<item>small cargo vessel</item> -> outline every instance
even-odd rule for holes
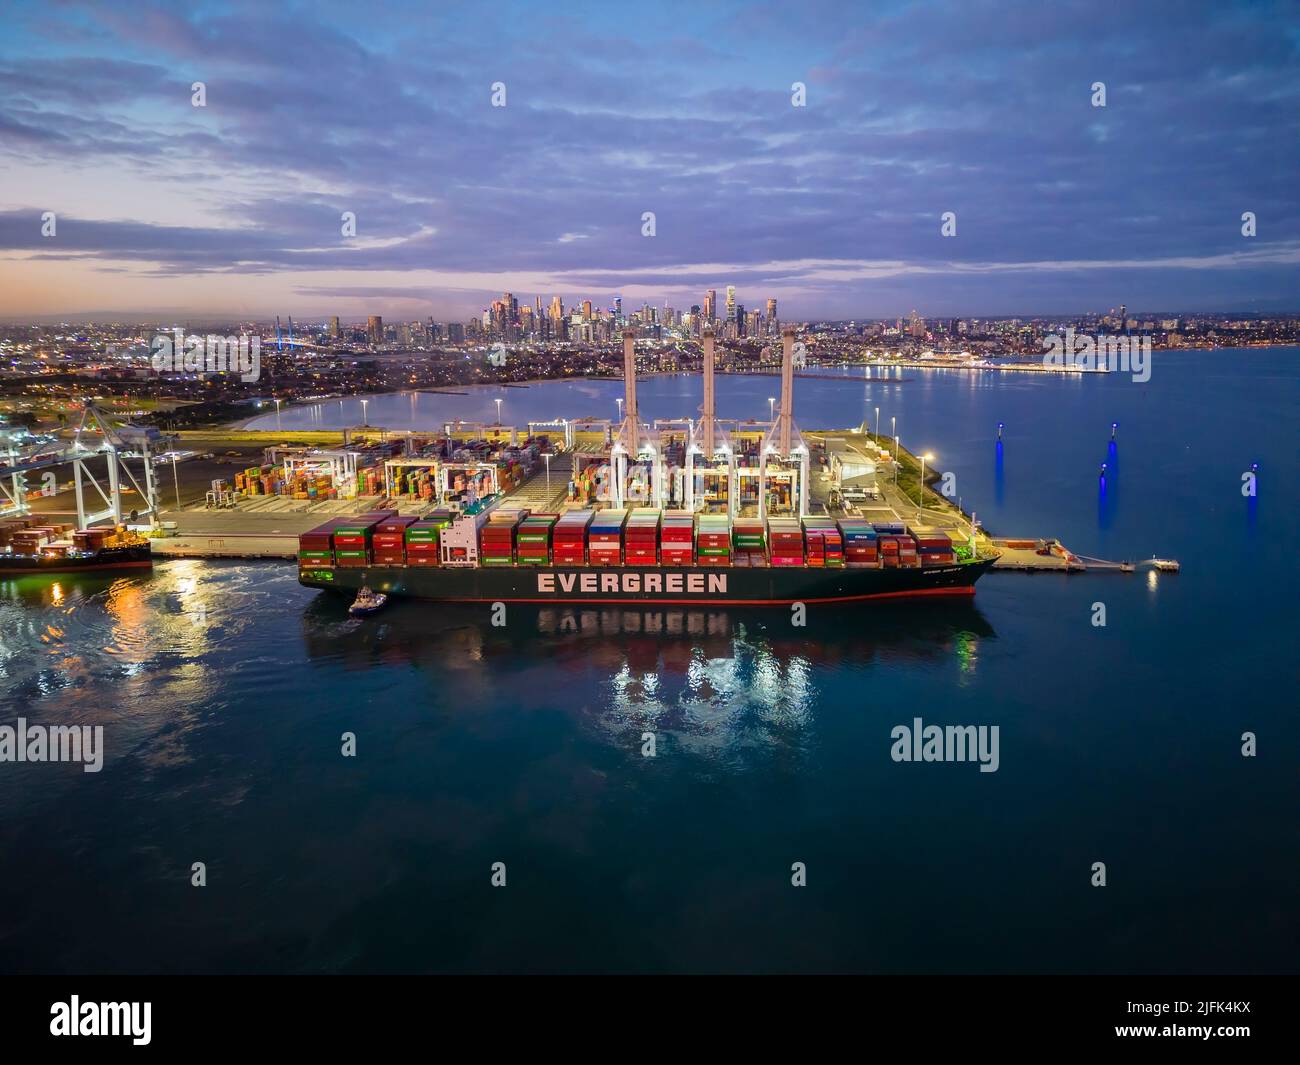
[[[147,569],[153,565],[149,540],[123,527],[72,530],[66,525],[42,524],[35,517],[0,520],[0,578],[42,574],[63,574],[125,569]]]
[[[419,519],[385,511],[334,520],[299,536],[299,580],[304,586],[353,592],[372,588],[389,595],[457,602],[785,605],[973,595],[975,583],[992,565],[997,555],[978,555],[940,531],[910,529],[902,524],[822,517],[750,519],[649,508],[569,511],[559,514],[502,508],[469,517],[438,511]]]

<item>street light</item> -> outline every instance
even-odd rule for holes
[[[878,405],[875,409],[876,427],[875,434],[878,440],[879,436],[879,429],[880,411]]]
[[[917,516],[918,522],[920,521],[923,502],[923,498],[925,486],[925,464],[927,460],[933,460],[933,455],[927,452],[920,456],[921,461],[920,466],[921,473],[918,499]]]
[[[623,407],[624,399],[620,397],[616,399],[619,413],[618,416],[621,423],[623,414]]]
[[[500,426],[501,422],[501,410],[502,398],[496,398],[495,402],[497,410],[497,425]]]
[[[368,399],[362,398],[363,416],[363,426],[368,426],[368,415],[367,411],[368,407]]]
[[[894,462],[894,484],[897,485],[898,451],[897,453],[898,441],[896,430],[896,416],[891,416],[891,436],[894,440],[895,445]]]
[[[770,420],[774,420],[774,409],[775,397],[769,397],[770,416]]]
[[[179,485],[177,465],[177,453],[173,449],[172,456],[177,509],[179,511],[181,507],[181,499],[179,489]]]
[[[277,423],[277,429],[281,428],[280,413],[282,400],[276,397],[275,401],[276,405]]]
[[[543,455],[546,463],[546,483],[548,494],[550,491],[551,486],[550,473],[550,462],[552,457],[551,453],[548,452]]]

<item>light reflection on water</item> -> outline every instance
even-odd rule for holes
[[[157,564],[152,573],[121,577],[70,576],[22,578],[0,582],[0,703],[9,721],[21,715],[32,723],[105,726],[107,765],[124,756],[138,757],[145,768],[185,763],[196,757],[191,748],[194,731],[223,704],[222,693],[234,686],[239,697],[252,697],[274,671],[248,642],[248,632],[281,610],[274,581],[265,584],[266,567],[214,566],[193,560]],[[20,780],[34,768],[16,765],[4,783]]]

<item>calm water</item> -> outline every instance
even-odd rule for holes
[[[989,576],[973,604],[814,611],[800,631],[781,612],[510,609],[506,629],[490,628],[485,610],[404,603],[361,623],[275,565],[166,562],[145,578],[0,583],[0,722],[103,723],[109,754],[99,775],[64,766],[0,764],[0,969],[7,971],[410,971],[445,970],[1294,971],[1297,940],[1296,536],[1300,535],[1300,351],[1158,355],[1151,382],[909,370],[889,381],[798,380],[797,416],[809,428],[896,417],[903,443],[956,474],[959,494],[997,532],[1056,535],[1086,555],[1180,558],[1180,576]],[[617,385],[580,383],[370,400],[372,424],[434,426],[449,416],[504,420],[614,414]],[[926,722],[1000,726],[1000,770],[982,775],[973,764],[897,764],[889,758],[891,728],[919,716]],[[699,379],[673,376],[642,383],[643,410],[661,418],[694,412]],[[723,380],[722,414],[761,416],[774,379]],[[334,405],[282,414],[284,426],[359,421]],[[1260,497],[1242,498],[1241,473],[1260,463]],[[191,862],[207,862],[208,887],[189,887]],[[1241,733],[1258,733],[1259,757],[1241,758]],[[358,757],[339,757],[342,732],[357,733]],[[1106,862],[1108,887],[1089,886],[1092,862]],[[490,887],[490,865],[506,862],[508,887]],[[808,887],[789,886],[794,861],[807,863]],[[643,732],[658,735],[658,757],[641,757]],[[1091,625],[1094,602],[1106,603],[1107,627]]]

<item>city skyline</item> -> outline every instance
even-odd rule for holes
[[[1119,13],[1084,5],[885,4],[867,14],[850,5],[814,3],[816,20],[754,4],[642,9],[504,6],[486,36],[472,9],[391,5],[360,22],[329,2],[292,15],[241,6],[145,7],[135,13],[18,3],[0,51],[0,147],[6,179],[0,198],[0,318],[191,316],[469,320],[506,291],[635,308],[647,302],[686,310],[712,289],[755,311],[772,297],[792,320],[892,319],[918,306],[929,318],[1079,313],[1117,307],[1271,312],[1294,309],[1300,226],[1292,185],[1299,160],[1296,59],[1300,22],[1289,5],[1151,5]],[[954,212],[956,236],[942,236],[943,213]],[[356,236],[343,236],[343,212],[355,214]],[[203,82],[205,107],[193,107],[193,83]],[[42,236],[43,214],[54,212],[56,233]],[[1243,212],[1254,215],[1256,236],[1243,236]],[[1106,84],[1106,107],[1095,106],[1095,82]]]

